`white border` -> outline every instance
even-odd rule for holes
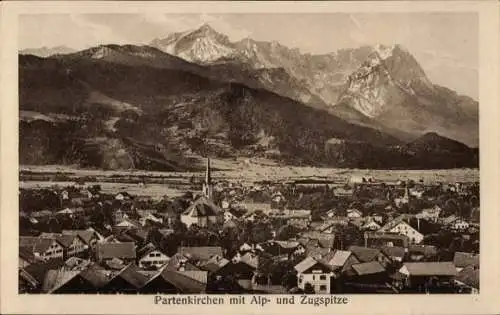
[[[500,160],[498,124],[500,99],[498,94],[499,86],[499,6],[497,1],[443,1],[421,2],[386,1],[370,2],[159,2],[72,2],[56,1],[50,2],[1,2],[1,91],[0,157],[1,165],[0,198],[1,238],[0,299],[1,313],[88,314],[106,313],[121,314],[164,314],[168,313],[187,314],[206,312],[215,312],[219,314],[284,313],[289,314],[322,313],[418,314],[422,313],[443,314],[489,314],[500,313],[499,286],[499,232],[500,214],[498,186]],[[480,65],[479,80],[481,171],[481,293],[477,295],[349,295],[349,305],[334,305],[327,308],[299,305],[269,305],[263,308],[251,305],[241,306],[162,306],[153,304],[153,296],[61,296],[41,295],[21,296],[17,295],[18,183],[18,161],[17,60],[17,15],[21,13],[39,14],[44,13],[139,13],[152,10],[174,13],[200,12],[213,13],[250,13],[279,12],[283,13],[368,12],[478,12],[480,25]]]

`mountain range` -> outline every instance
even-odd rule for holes
[[[321,55],[301,54],[299,50],[288,48],[276,42],[260,42],[249,39],[233,42],[206,24],[199,29],[173,34],[144,46],[130,45],[102,45],[80,51],[57,52],[48,56],[38,57],[28,51],[20,52],[19,62],[20,116],[20,162],[30,164],[62,163],[105,168],[129,168],[171,170],[188,169],[192,163],[189,157],[203,155],[226,157],[241,155],[270,157],[286,163],[346,167],[387,168],[426,168],[475,167],[478,162],[478,137],[478,103],[472,99],[431,83],[413,56],[401,46],[368,46]]]

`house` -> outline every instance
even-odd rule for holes
[[[18,268],[20,269],[25,268],[31,264],[39,262],[39,260],[29,248],[25,247],[19,247],[19,251]]]
[[[93,267],[89,267],[83,270],[69,272],[62,269],[56,270],[49,270],[46,275],[43,286],[44,286],[45,292],[53,294],[75,294],[84,292],[87,293],[99,293],[102,287],[106,285],[110,279],[108,272],[98,268]]]
[[[142,248],[137,251],[138,265],[140,268],[149,269],[151,268],[158,269],[167,264],[170,258],[158,249],[151,243],[149,243]]]
[[[295,252],[299,244],[297,241],[277,241],[272,240],[259,244],[265,253],[269,254],[276,258],[282,258],[287,260],[291,254]]]
[[[337,248],[338,238],[336,234],[332,233],[323,233],[315,231],[306,231],[308,232],[303,232],[301,235],[301,239],[304,240],[309,240],[307,244],[311,245],[310,241],[316,242],[318,246],[325,248],[334,249],[332,248]]]
[[[385,254],[385,253],[378,249],[358,246],[349,246],[348,251],[352,252],[361,263],[368,262],[377,261],[384,267],[392,263],[392,259]]]
[[[201,227],[206,227],[211,224],[222,224],[224,221],[224,215],[222,210],[209,199],[204,196],[200,197],[181,214],[180,218],[181,222],[185,224],[188,228],[192,225],[195,224]]]
[[[116,195],[115,196],[115,200],[122,201],[128,200],[132,199],[132,197],[129,193],[125,192],[121,192]]]
[[[82,270],[88,267],[91,263],[91,261],[86,259],[84,259],[77,257],[69,257],[64,263],[64,267],[70,270]]]
[[[370,261],[368,262],[362,262],[357,264],[353,264],[348,272],[346,281],[351,282],[353,281],[358,283],[369,284],[381,284],[387,282],[388,276],[386,270],[378,261]]]
[[[408,252],[409,260],[414,261],[431,261],[436,259],[438,255],[438,252],[436,247],[431,245],[410,245],[408,249]]]
[[[378,248],[386,246],[390,247],[391,246],[398,246],[407,249],[409,245],[409,238],[404,235],[394,233],[378,232],[365,232],[364,235],[365,247],[369,247]]]
[[[139,272],[141,270],[133,263],[131,263],[118,272],[101,290],[104,293],[118,293],[131,294],[138,293],[140,288],[141,288],[149,281],[149,277]]]
[[[467,267],[471,267],[474,269],[479,269],[480,259],[480,258],[479,254],[468,253],[464,252],[455,252],[453,260],[453,262],[458,272]]]
[[[259,267],[260,261],[259,255],[254,253],[248,252],[243,255],[239,254],[232,258],[230,262],[219,268],[215,274],[215,277],[220,279],[229,276],[237,280],[247,280],[254,283],[256,271]]]
[[[349,218],[360,218],[364,215],[363,214],[360,210],[352,208],[353,209],[348,209],[346,210],[348,219]]]
[[[136,258],[135,242],[122,242],[120,243],[97,243],[96,250],[96,258],[99,263],[105,262],[114,258],[122,261],[126,263],[133,262]]]
[[[336,250],[329,253],[322,257],[322,261],[328,264],[337,273],[342,274],[349,270],[352,265],[360,263],[359,259],[355,256],[352,252],[343,250]]]
[[[89,248],[87,244],[85,244],[84,240],[77,234],[41,233],[42,234],[38,237],[52,239],[56,239],[63,247],[64,258],[67,258],[75,256],[81,256],[88,253]]]
[[[122,228],[120,229],[127,228],[139,228],[143,225],[138,221],[137,221],[127,218],[125,218],[121,220],[114,225],[115,228]]]
[[[87,248],[94,248],[96,244],[99,240],[100,238],[97,232],[96,232],[92,230],[62,230],[62,234],[65,235],[72,235],[79,236],[82,241],[89,247]]]
[[[262,210],[256,209],[258,210],[248,211],[243,217],[243,219],[247,221],[253,222],[257,220],[265,221],[269,218],[267,214]]]
[[[406,254],[406,250],[404,247],[394,246],[384,246],[380,248],[383,253],[387,256],[390,257],[393,262],[402,262],[404,259]]]
[[[271,196],[271,208],[274,209],[282,209],[286,206],[287,202],[286,198],[284,196],[280,191],[276,192]]]
[[[363,231],[374,231],[378,230],[382,227],[376,222],[371,218],[368,217],[364,218],[353,218],[348,222],[352,225],[355,226],[358,230]]]
[[[201,261],[202,262],[207,261],[216,256],[223,257],[223,249],[218,246],[211,246],[189,247],[181,247],[183,246],[177,248],[177,253],[185,257],[190,261],[195,262]]]
[[[307,284],[311,285],[314,289],[315,293],[324,294],[329,294],[331,291],[331,279],[334,274],[331,266],[328,265],[322,261],[308,256],[294,267],[294,268],[297,273],[297,287],[303,290],[305,289]]]
[[[480,285],[479,284],[480,280],[479,273],[479,269],[469,266],[462,269],[454,279],[456,284],[460,287],[460,292],[468,292],[472,294],[479,294]]]
[[[335,217],[331,217],[322,222],[316,227],[313,229],[322,233],[331,234],[332,234],[345,227],[349,224],[348,218],[346,217],[341,217],[337,216]],[[312,222],[311,225],[312,226],[315,222]]]
[[[334,190],[334,192],[335,196],[344,198],[353,196],[354,190],[350,187],[340,186],[342,187],[336,187]]]
[[[205,292],[207,284],[203,279],[207,278],[207,271],[197,271],[195,277],[192,272],[184,272],[171,270],[167,268],[162,268],[159,272],[146,281],[140,289],[140,293],[149,294],[155,294],[159,293],[168,294],[200,294]],[[198,275],[202,272],[202,276]]]
[[[460,231],[466,231],[469,227],[470,226],[468,222],[460,218],[454,221],[453,222],[453,223],[449,225],[453,230]]]
[[[215,256],[210,259],[200,266],[201,269],[206,271],[210,274],[214,274],[215,273],[223,267],[230,262],[229,260],[219,256]]]
[[[401,216],[387,223],[383,227],[378,230],[380,232],[384,232],[395,233],[407,236],[409,238],[410,242],[416,244],[420,243],[424,239],[424,235],[414,228],[406,221],[404,216]]]
[[[329,210],[325,213],[324,214],[322,217],[323,220],[327,220],[328,218],[332,218],[336,216],[337,216],[337,214],[338,210],[336,209],[331,209]]]
[[[235,221],[239,219],[244,215],[245,211],[238,210],[233,208],[229,208],[231,209],[226,209],[224,212],[224,222],[228,222],[234,220],[236,220]]]
[[[446,226],[451,229],[458,231],[464,231],[468,229],[469,227],[469,223],[467,222],[455,215],[451,215],[441,220],[443,225]]]
[[[25,268],[19,269],[19,290],[22,292],[27,292],[40,293],[44,278],[48,270],[62,269],[64,265],[64,261],[59,258],[51,259],[44,261],[31,264]]]
[[[454,277],[458,274],[453,263],[451,262],[405,262],[399,271],[405,278],[404,283],[405,287],[415,289],[419,291],[424,291],[435,290],[438,286],[442,288],[452,285]]]
[[[54,238],[46,238],[26,236],[20,236],[19,241],[19,246],[27,251],[31,252],[35,257],[45,259],[45,260],[58,258],[63,259],[64,255],[64,249],[63,245],[59,241]]]
[[[437,222],[439,218],[442,211],[442,209],[438,206],[436,205],[435,207],[423,209],[417,216],[419,218],[427,220],[431,222]]]
[[[139,218],[139,224],[140,222],[141,226],[145,226],[146,225],[148,220],[156,223],[161,224],[163,223],[163,218],[150,213],[144,215]]]

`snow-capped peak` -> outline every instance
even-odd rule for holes
[[[396,45],[389,46],[385,46],[380,44],[377,44],[374,48],[374,50],[382,60],[384,60],[390,58],[393,54],[394,50],[396,47]]]

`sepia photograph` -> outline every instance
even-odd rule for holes
[[[336,13],[328,14],[72,14],[19,16],[19,293],[48,294],[81,293],[91,294],[220,293],[317,294],[350,293],[398,294],[479,293],[480,217],[478,79],[478,16],[474,13]]]
[[[21,2],[2,8],[2,41],[10,48],[2,48],[2,143],[2,300],[13,310],[63,313],[108,311],[128,314],[178,312],[182,314],[229,310],[247,314],[255,311],[296,313],[303,310],[338,312],[382,299],[370,309],[378,313],[390,307],[451,314],[453,307],[487,313],[498,286],[495,243],[498,238],[498,156],[498,82],[498,39],[492,40],[485,31],[498,24],[499,7],[463,2],[454,7],[378,4],[289,3],[289,7],[263,3],[161,3],[111,2],[105,3]]]

